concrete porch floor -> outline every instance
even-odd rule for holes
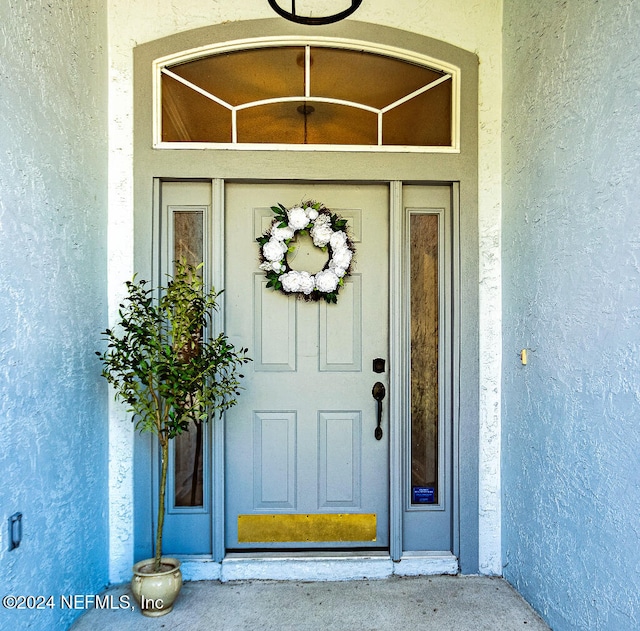
[[[229,631],[242,630],[279,631],[300,629],[318,631],[376,631],[406,629],[432,631],[549,631],[549,628],[509,584],[501,578],[470,576],[430,576],[405,578],[396,576],[386,579],[336,582],[264,581],[234,581],[223,583],[212,581],[185,582],[173,612],[156,619],[142,616],[138,609],[90,609],[71,626],[72,631],[137,631],[165,629],[179,631]],[[107,589],[116,605],[120,596],[131,594],[127,585]]]

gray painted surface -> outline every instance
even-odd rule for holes
[[[106,13],[101,4],[77,0],[53,3],[7,0],[0,5],[0,22],[2,30],[0,124],[0,405],[0,566],[3,572],[0,595],[54,595],[94,593],[107,583],[107,391],[94,350],[99,347],[99,333],[106,325],[106,56]],[[0,629],[63,630],[81,612],[58,608],[0,612]],[[18,549],[8,551],[7,518],[17,510],[23,513],[23,541]]]
[[[504,27],[504,238],[503,551],[505,577],[539,610],[556,631],[579,629],[620,631],[640,628],[640,429],[640,315],[638,296],[640,285],[640,84],[638,69],[640,50],[640,4],[634,0],[582,1],[544,0],[535,4],[506,0]],[[529,365],[520,365],[520,349],[529,348]]]
[[[236,405],[225,413],[226,545],[229,549],[282,548],[389,548],[389,444],[391,434],[387,400],[383,402],[384,440],[374,438],[376,403],[371,394],[372,385],[379,380],[389,389],[388,373],[374,375],[371,362],[374,357],[388,357],[388,213],[389,187],[384,185],[365,186],[310,183],[284,184],[227,184],[225,190],[225,303],[226,333],[237,348],[246,345],[254,361],[244,369],[243,392]],[[269,228],[274,217],[264,200],[275,200],[289,209],[301,199],[319,200],[347,220],[357,254],[357,266],[334,307],[322,302],[301,302],[265,288],[265,279],[257,268],[255,254],[249,254],[257,237]],[[242,542],[240,522],[244,515],[285,514],[375,514],[372,539],[355,541]],[[307,263],[313,272],[316,263]]]

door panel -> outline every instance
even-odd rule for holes
[[[259,509],[293,509],[295,505],[295,493],[296,487],[295,478],[292,474],[295,470],[296,438],[297,421],[295,412],[255,412],[253,420],[253,494],[254,506]]]
[[[362,319],[362,278],[360,274],[354,273],[345,282],[345,287],[340,295],[340,309],[335,309],[336,305],[330,305],[325,302],[320,304],[319,337],[319,370],[326,372],[353,371],[357,372],[361,371],[363,366],[361,325]]]
[[[370,391],[376,380],[386,381],[386,375],[372,372],[372,360],[388,354],[388,186],[306,184],[226,184],[225,246],[226,258],[225,303],[226,331],[235,344],[249,346],[254,362],[248,366],[239,404],[225,415],[226,548],[309,548],[388,547],[388,418],[383,419],[384,439],[375,440],[376,407]],[[272,215],[269,207],[280,202],[288,208],[305,199],[316,199],[348,220],[356,250],[354,272],[339,294],[337,304],[305,302],[266,287],[266,278],[259,269],[257,238],[268,228]],[[269,524],[279,523],[278,537],[273,535]]]

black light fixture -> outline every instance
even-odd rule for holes
[[[343,10],[331,15],[316,17],[309,15],[301,15],[296,12],[296,0],[291,0],[291,10],[287,11],[278,4],[278,0],[268,0],[269,4],[276,13],[288,20],[299,24],[310,25],[323,25],[337,22],[353,14],[359,7],[362,3],[362,0],[351,0],[351,6]]]

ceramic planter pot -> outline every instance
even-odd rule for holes
[[[131,590],[144,616],[155,617],[165,615],[171,611],[182,586],[182,577],[179,560],[174,558],[162,557],[162,567],[160,572],[152,572],[154,559],[147,559],[136,563],[133,567],[133,577],[131,583]]]

